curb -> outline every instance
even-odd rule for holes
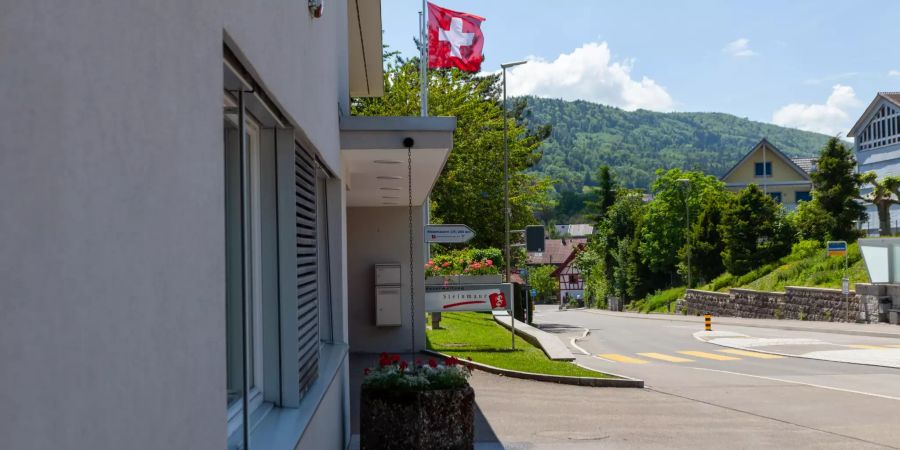
[[[532,373],[500,368],[472,361],[467,362],[482,371],[498,375],[514,378],[571,385],[595,387],[636,388],[643,388],[645,381],[614,374],[622,379],[610,379],[554,375]],[[425,349],[422,352],[434,355],[445,359],[451,356],[433,350]],[[579,364],[575,365],[591,371],[612,375],[604,372],[600,372],[586,367]]]
[[[520,337],[529,343],[541,349],[550,360],[557,361],[565,361],[570,362],[576,359],[574,355],[571,351],[559,337],[550,333],[545,332],[538,327],[519,321],[516,319],[511,319],[516,321],[517,327],[515,330],[516,335]],[[544,345],[539,337],[526,330],[530,327],[541,333],[549,335],[548,339],[553,339],[560,343],[560,344],[567,354],[563,356],[559,355],[553,356]],[[496,323],[508,330],[511,330],[511,325],[505,322],[502,318],[512,316],[506,315],[498,315],[494,314],[493,318]]]
[[[822,329],[798,326],[771,324],[749,324],[726,321],[718,321],[718,324],[745,327],[810,332],[849,335],[871,337],[876,337],[900,339],[900,332],[896,333],[887,333],[875,331],[847,330]],[[601,315],[623,318],[650,320],[662,320],[693,323],[703,323],[693,320],[689,320],[681,318],[690,316],[668,315],[647,315],[645,317],[630,315],[622,315],[599,310],[591,310],[585,309],[584,312]],[[713,316],[719,319],[727,319],[730,317],[724,316]]]
[[[741,347],[719,343],[704,339],[698,336],[698,332],[693,333],[693,337],[699,341],[710,344],[722,347],[767,354],[793,358],[836,363],[850,364],[884,368],[897,369],[897,367],[893,366],[878,364],[838,360],[784,353],[767,350],[761,350],[754,348]]]

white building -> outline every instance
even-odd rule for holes
[[[346,449],[350,438],[348,352],[407,351],[424,347],[424,319],[412,331],[409,290],[414,279],[416,311],[422,312],[423,204],[451,149],[454,118],[350,118],[349,96],[379,96],[383,89],[380,1],[330,0],[318,19],[305,0],[92,1],[35,0],[8,3],[0,9],[0,192],[0,444],[1,449],[240,449],[246,436],[250,449]],[[383,328],[374,326],[374,263],[400,262],[402,326]],[[407,189],[412,197],[414,276],[410,277]],[[406,137],[412,138],[412,183],[408,178]]]
[[[900,175],[900,92],[878,92],[875,97],[850,131],[847,136],[854,138],[855,154],[858,164],[858,172],[863,173],[873,171],[877,173],[879,178],[891,175]],[[876,208],[868,203],[867,208],[869,219],[867,228],[877,231],[879,221]],[[900,207],[891,207],[892,220],[900,219]],[[861,193],[866,194],[872,188],[864,188]]]

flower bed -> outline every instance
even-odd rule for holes
[[[381,353],[378,366],[366,369],[362,389],[360,417],[360,449],[422,448],[471,449],[474,445],[474,392],[468,384],[471,368],[454,357],[442,364],[433,359],[408,362],[398,356]]]

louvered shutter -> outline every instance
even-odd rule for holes
[[[317,252],[316,219],[316,176],[315,159],[304,150],[297,145],[294,154],[295,207],[296,221],[296,269],[299,389],[302,395],[315,379],[318,373],[319,347],[318,312]]]

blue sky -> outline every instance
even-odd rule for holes
[[[628,1],[438,0],[437,5],[486,17],[482,27],[485,38],[485,72],[499,69],[499,63],[529,58],[532,62],[509,72],[510,92],[571,99],[578,98],[630,109],[641,108],[663,111],[713,111],[830,134],[846,132],[878,91],[900,91],[900,51],[895,32],[900,14],[900,1],[843,0],[793,1],[756,0]],[[382,0],[384,43],[408,56],[415,54],[412,38],[416,34],[421,0]]]

